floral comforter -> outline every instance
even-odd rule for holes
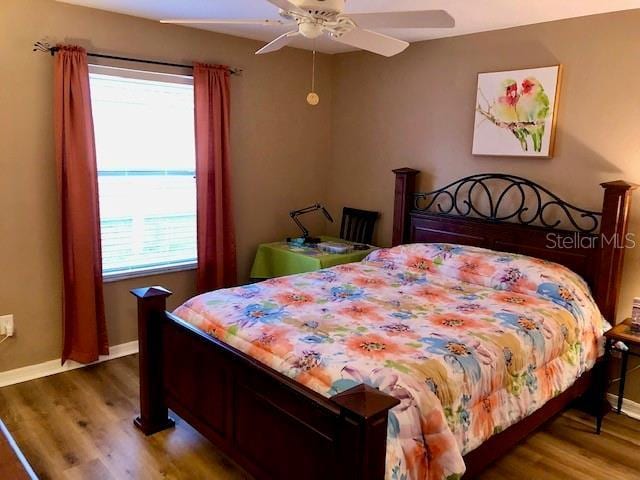
[[[208,293],[191,299],[174,312],[177,316],[328,397],[364,382],[398,398],[402,403],[390,411],[388,424],[387,479],[457,479],[465,470],[462,456],[490,437],[533,412],[568,387],[584,372],[593,366],[599,352],[598,341],[608,327],[581,277],[559,265],[528,257],[448,244],[416,244],[375,251],[362,262],[299,275],[269,280],[262,283]]]

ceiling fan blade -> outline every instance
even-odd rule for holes
[[[364,50],[388,57],[396,55],[405,50],[410,44],[404,41],[371,31],[358,28],[356,28],[340,36],[331,36],[335,41]]]
[[[272,4],[285,11],[295,11],[299,12],[302,11],[299,7],[292,3],[288,0],[266,0],[268,1]]]
[[[171,24],[205,24],[236,25],[256,25],[275,26],[286,25],[291,23],[284,20],[276,19],[266,19],[262,20],[242,19],[164,19],[159,21],[160,23]]]
[[[299,35],[299,31],[291,31],[280,36],[259,50],[255,54],[257,55],[269,53],[279,50],[286,46],[292,41],[294,37]]]
[[[360,28],[451,28],[455,26],[455,20],[449,13],[444,10],[427,10],[423,11],[385,12],[363,13],[349,13],[347,16],[357,24]]]

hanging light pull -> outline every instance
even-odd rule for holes
[[[315,76],[316,56],[316,52],[314,49],[313,52],[312,75],[311,92],[307,96],[307,103],[312,106],[317,106],[320,101],[320,97],[315,91]]]

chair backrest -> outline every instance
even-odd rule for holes
[[[340,238],[349,241],[366,244],[371,244],[373,236],[374,228],[376,222],[379,216],[379,212],[356,209],[344,206],[340,234]]]

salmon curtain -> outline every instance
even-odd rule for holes
[[[62,363],[69,359],[83,363],[88,363],[97,360],[99,355],[108,354],[108,343],[104,307],[96,157],[89,85],[88,63],[86,51],[80,47],[60,46],[55,58],[54,77],[54,114],[57,178],[61,216],[61,228],[63,271],[63,338]]]
[[[196,162],[197,210],[197,240],[198,256],[197,289],[202,292],[235,285],[237,281],[236,262],[236,250],[230,180],[230,90],[229,79],[230,73],[228,67],[199,64],[194,64],[194,71]]]

